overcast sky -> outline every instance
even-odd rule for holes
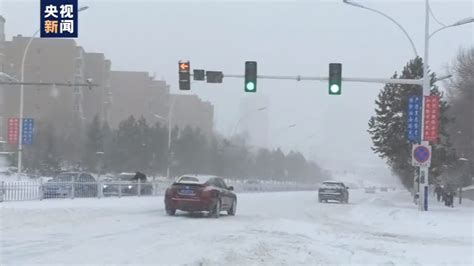
[[[177,91],[177,60],[190,59],[192,68],[219,70],[231,74],[243,74],[245,60],[257,60],[259,74],[327,76],[329,62],[343,63],[343,77],[387,77],[400,70],[414,55],[408,41],[400,30],[389,20],[375,13],[346,5],[339,1],[115,1],[93,1],[79,0],[80,5],[88,5],[90,9],[80,14],[79,37],[76,41],[89,52],[102,52],[111,60],[113,70],[126,70],[147,71],[165,79],[172,87],[172,91]],[[268,109],[272,130],[290,124],[298,124],[295,128],[276,133],[271,139],[272,145],[299,149],[323,162],[326,167],[352,170],[367,166],[386,176],[384,162],[370,151],[371,141],[366,131],[368,118],[374,113],[374,102],[382,84],[343,83],[343,96],[328,96],[326,82],[258,80],[258,94],[267,95],[271,102]],[[238,118],[239,102],[244,95],[242,79],[225,79],[223,84],[192,83],[192,92],[215,104],[216,130],[227,134]],[[404,26],[413,39],[419,53],[423,54],[424,14],[424,1],[359,1],[365,5],[389,14]],[[430,67],[438,73],[445,73],[447,64],[451,62],[461,47],[473,46],[474,24],[443,30],[432,39],[430,50]],[[7,40],[16,34],[31,35],[39,26],[39,1],[0,0],[0,12],[7,20],[6,28]],[[447,1],[430,1],[433,12],[442,23],[449,24],[466,17],[474,16],[473,0]],[[440,26],[432,19],[431,30]]]

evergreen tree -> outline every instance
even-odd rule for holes
[[[372,150],[385,160],[391,169],[400,179],[403,185],[407,187],[412,187],[416,168],[411,166],[411,150],[412,146],[407,136],[408,97],[414,95],[422,96],[422,88],[417,85],[386,84],[375,102],[376,106],[375,115],[369,119],[368,130],[371,136],[373,143]],[[454,160],[454,152],[449,141],[449,136],[446,131],[446,127],[449,121],[446,115],[446,112],[448,107],[446,101],[441,98],[440,107],[440,120],[441,124],[439,141],[433,145],[432,166],[430,169],[430,176],[431,182],[441,174],[443,170],[442,166],[452,164]],[[409,62],[404,68],[401,75],[395,73],[391,78],[418,79],[423,77],[423,63],[421,58],[417,57]],[[442,96],[436,86],[432,86],[431,95],[437,95]],[[435,74],[431,74],[431,82],[433,83],[435,78]]]

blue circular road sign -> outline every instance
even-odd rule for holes
[[[428,161],[430,157],[430,151],[427,147],[423,146],[419,146],[414,149],[414,157],[416,161],[420,163],[424,163]]]

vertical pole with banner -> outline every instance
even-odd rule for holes
[[[429,4],[429,0],[425,0],[425,31],[424,46],[423,69],[423,96],[430,96],[430,87],[429,66]],[[420,187],[423,191],[420,191],[420,203],[422,202],[424,204],[419,204],[420,211],[428,211],[428,187],[429,171],[429,167],[425,167],[421,166],[420,169]],[[422,128],[421,135],[424,136],[425,126],[425,110],[423,110],[422,115]],[[425,105],[426,98],[423,97],[423,108]],[[421,144],[428,145],[424,140]]]

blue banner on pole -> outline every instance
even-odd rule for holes
[[[78,38],[78,0],[41,0],[40,11],[40,33],[41,38]]]
[[[408,103],[408,119],[407,124],[408,140],[413,143],[421,143],[421,126],[422,104],[422,96],[410,96]]]
[[[22,128],[22,143],[25,145],[30,145],[33,143],[34,127],[34,119],[30,118],[25,118],[23,119]]]

